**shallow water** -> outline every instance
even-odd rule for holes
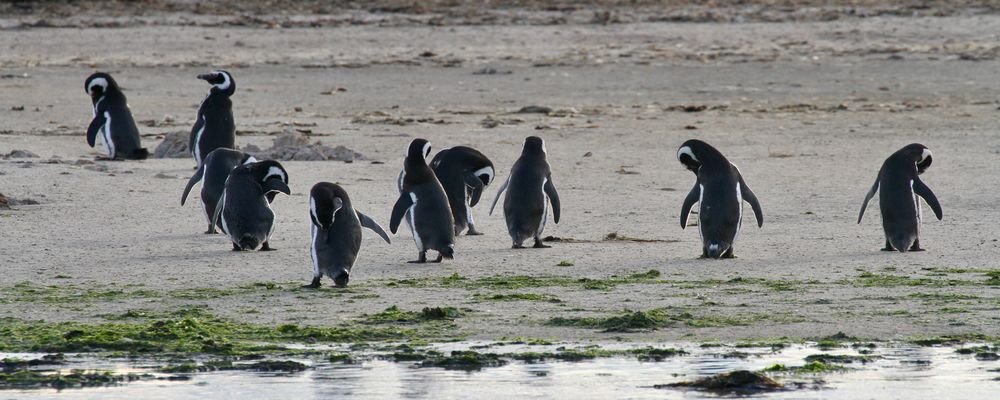
[[[299,399],[466,398],[474,394],[477,399],[537,398],[560,398],[685,399],[718,397],[709,393],[671,389],[655,389],[653,385],[678,382],[740,369],[760,370],[779,362],[791,367],[805,364],[804,357],[813,354],[859,354],[855,349],[845,348],[824,351],[809,345],[795,345],[773,352],[768,348],[699,347],[692,345],[673,345],[691,353],[657,362],[639,362],[635,358],[617,357],[575,362],[558,361],[532,364],[514,361],[505,366],[472,372],[415,367],[415,363],[368,359],[352,364],[333,363],[312,359],[297,359],[313,366],[310,370],[296,373],[269,373],[226,371],[191,374],[192,379],[178,382],[147,380],[109,387],[58,390],[44,389],[0,391],[0,398],[33,399],[168,399],[191,398],[234,399],[280,398]],[[888,346],[874,349],[870,355],[882,357],[866,364],[844,364],[846,371],[820,374],[773,375],[780,383],[807,382],[807,389],[764,394],[753,397],[784,399],[994,399],[1000,391],[1000,361],[978,361],[971,355],[960,355],[951,347]],[[162,363],[152,360],[106,360],[70,357],[71,362],[59,367],[64,370],[79,368],[145,373],[154,372]],[[480,352],[551,351],[557,346],[492,346]],[[483,344],[468,342],[435,346],[440,351],[460,350]],[[748,358],[726,358],[721,355],[735,351],[750,353]],[[0,353],[0,357],[34,358],[40,355]],[[608,345],[605,349],[619,349],[638,346]]]

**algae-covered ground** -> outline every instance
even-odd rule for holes
[[[892,340],[922,343],[997,342],[1000,299],[1000,212],[996,206],[1000,155],[997,92],[999,15],[961,3],[923,7],[855,3],[856,10],[805,3],[799,8],[720,8],[714,15],[695,5],[683,20],[673,7],[579,6],[573,9],[507,8],[444,14],[438,9],[367,10],[339,23],[297,8],[275,16],[151,8],[138,17],[101,12],[98,5],[69,13],[46,1],[43,7],[0,14],[0,156],[27,149],[40,157],[0,159],[0,190],[12,206],[0,210],[0,351],[209,354],[232,357],[281,353],[302,344],[426,343],[459,340],[527,340],[603,344],[618,342],[791,343],[843,335],[859,342]],[[301,289],[310,279],[308,191],[318,181],[340,182],[357,208],[387,226],[404,149],[412,138],[428,138],[436,150],[461,144],[476,147],[492,158],[502,182],[529,134],[543,136],[563,207],[560,223],[545,226],[552,249],[511,250],[501,213],[486,214],[499,184],[490,185],[474,214],[483,236],[457,238],[455,261],[423,265],[406,264],[417,255],[408,229],[387,244],[367,232],[348,288]],[[269,146],[277,134],[296,133],[329,146],[344,145],[364,156],[353,162],[286,161],[292,195],[277,197],[274,253],[232,253],[224,237],[205,235],[197,189],[183,208],[178,200],[193,167],[193,160],[93,161],[102,151],[85,145],[92,109],[81,83],[92,71],[110,71],[124,89],[147,148],[154,149],[166,134],[188,132],[208,86],[194,76],[217,67],[231,71],[238,86],[233,99],[239,145]],[[676,147],[689,138],[706,139],[735,162],[763,205],[764,228],[746,222],[736,244],[736,260],[701,260],[697,228],[680,229],[678,212],[695,178],[675,160]],[[860,203],[885,157],[912,141],[926,144],[934,153],[934,165],[922,176],[944,207],[944,219],[923,218],[920,253],[884,253],[877,200],[857,225]]]

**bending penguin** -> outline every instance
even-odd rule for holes
[[[260,162],[238,166],[231,171],[226,181],[222,198],[215,210],[212,225],[216,225],[221,219],[221,228],[233,244],[233,251],[255,250],[260,244],[260,251],[270,251],[269,240],[274,230],[274,213],[270,206],[270,201],[277,192],[290,195],[290,190],[287,184],[288,178],[286,171],[277,161],[269,160]]]
[[[313,266],[313,281],[305,288],[319,288],[322,276],[325,275],[334,280],[335,287],[346,287],[360,248],[362,237],[362,227],[373,230],[387,243],[392,243],[383,228],[371,218],[353,208],[351,201],[346,191],[338,185],[326,182],[320,182],[313,186],[310,194],[311,240],[310,247]]]
[[[735,258],[733,246],[741,228],[743,212],[743,201],[750,203],[759,227],[763,224],[761,207],[754,193],[745,182],[738,168],[726,159],[721,152],[705,142],[698,140],[688,140],[681,145],[677,152],[677,159],[697,176],[696,183],[683,202],[680,218],[681,229],[686,228],[689,215],[695,203],[699,203],[699,232],[703,245],[702,257],[715,258]]]
[[[234,94],[236,86],[232,77],[227,71],[217,70],[209,73],[198,75],[198,79],[206,80],[212,86],[208,94],[199,107],[189,142],[189,148],[196,162],[197,168],[201,166],[207,155],[217,148],[235,148],[235,127],[230,96]]]
[[[534,248],[546,248],[551,246],[544,245],[541,238],[548,215],[548,206],[551,202],[554,223],[558,223],[560,219],[560,200],[552,179],[550,167],[546,160],[546,151],[544,141],[535,135],[525,138],[521,155],[513,165],[509,177],[499,189],[490,209],[491,215],[502,193],[507,191],[503,207],[508,231],[513,243],[512,248],[523,248],[523,241],[534,237]]]
[[[918,176],[927,170],[932,162],[931,150],[921,144],[914,143],[900,149],[887,158],[880,169],[876,180],[864,199],[858,220],[859,224],[870,201],[877,191],[881,193],[879,201],[886,243],[882,251],[923,251],[919,244],[919,231],[922,214],[918,196],[923,198],[931,208],[939,221],[943,218],[942,209],[936,197],[929,187],[920,180]]]
[[[139,132],[127,103],[127,99],[113,78],[108,73],[98,72],[89,76],[85,82],[85,90],[92,99],[93,111],[93,118],[87,129],[87,142],[90,147],[94,147],[99,135],[106,149],[108,159],[132,159],[139,160],[146,159],[149,154],[148,150],[141,147]]]
[[[222,197],[226,181],[231,171],[238,166],[256,163],[257,159],[240,151],[224,148],[218,148],[209,153],[202,164],[188,182],[182,194],[181,205],[183,206],[193,186],[200,181],[202,182],[201,195],[202,206],[208,224],[208,228],[205,234],[213,234],[217,233],[213,220],[217,204]],[[275,193],[271,192],[269,201],[273,200]]]
[[[458,146],[452,148],[444,149],[434,156],[430,164],[436,176],[444,188],[448,198],[455,224],[455,236],[459,235],[468,227],[468,235],[482,235],[475,228],[472,209],[479,201],[485,187],[493,181],[495,174],[493,163],[482,153],[472,148],[463,146]]]
[[[447,196],[440,182],[425,161],[430,152],[431,146],[426,139],[414,139],[409,145],[403,168],[399,180],[400,195],[393,208],[390,221],[390,231],[395,234],[403,217],[409,226],[418,250],[418,259],[410,263],[427,263],[426,250],[436,250],[439,254],[435,262],[441,262],[443,258],[453,259],[455,235],[454,222]]]

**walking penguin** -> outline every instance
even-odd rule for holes
[[[943,216],[941,207],[936,197],[929,187],[920,180],[919,175],[925,172],[932,163],[932,152],[924,145],[915,143],[906,146],[889,156],[881,166],[876,180],[864,199],[858,220],[859,224],[870,201],[877,191],[881,193],[879,201],[886,243],[882,251],[923,251],[919,242],[920,223],[922,216],[921,207],[918,196],[923,198],[931,208],[939,221]]]
[[[329,276],[337,287],[346,287],[350,277],[351,270],[357,258],[362,239],[362,226],[375,232],[387,243],[392,243],[382,227],[372,219],[354,208],[348,194],[341,186],[326,182],[321,182],[314,185],[310,193],[311,240],[310,253],[313,265],[313,280],[306,288],[319,288],[322,275]]]
[[[512,248],[523,248],[523,241],[534,237],[534,248],[546,248],[551,246],[544,245],[541,237],[547,219],[549,203],[552,207],[554,223],[558,223],[560,219],[560,200],[552,179],[550,167],[546,160],[546,148],[543,140],[535,136],[529,136],[524,141],[521,155],[513,165],[509,176],[497,193],[490,210],[491,215],[502,193],[507,192],[503,206],[508,232],[512,239]]]
[[[745,182],[738,168],[726,159],[721,152],[705,142],[692,139],[683,143],[677,151],[677,159],[697,176],[696,183],[683,202],[680,217],[680,222],[682,229],[686,227],[690,212],[695,203],[699,203],[699,231],[703,245],[702,257],[713,258],[735,258],[733,246],[741,228],[743,213],[743,201],[750,203],[759,227],[763,225],[763,219],[761,207],[755,194]]]
[[[427,263],[426,250],[436,250],[439,254],[435,262],[441,262],[443,258],[453,259],[454,254],[455,232],[453,219],[447,196],[442,186],[426,161],[431,149],[430,143],[424,139],[414,139],[409,145],[403,168],[398,183],[400,195],[391,211],[390,230],[395,235],[401,221],[405,219],[411,230],[418,252],[418,259],[410,263]]]

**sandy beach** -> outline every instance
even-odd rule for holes
[[[448,306],[466,310],[457,323],[463,336],[474,339],[533,337],[571,341],[732,341],[761,338],[816,338],[841,332],[859,338],[895,339],[968,333],[997,335],[1000,295],[1000,208],[1000,148],[997,95],[1000,16],[960,10],[937,16],[926,13],[861,17],[729,21],[655,22],[639,9],[619,23],[594,23],[577,10],[562,23],[431,24],[421,15],[384,24],[304,23],[315,16],[276,15],[275,23],[234,24],[224,15],[150,14],[102,28],[111,17],[50,16],[38,27],[38,16],[4,15],[0,46],[0,155],[24,149],[40,157],[0,159],[0,192],[14,204],[0,213],[0,319],[101,322],[103,315],[201,305],[223,317],[254,323],[334,326],[395,305],[403,309]],[[389,246],[368,230],[347,291],[326,286],[315,293],[297,289],[310,280],[308,191],[316,181],[338,182],[350,193],[354,206],[387,227],[404,152],[412,138],[427,138],[436,150],[457,145],[473,146],[490,157],[504,180],[526,136],[544,137],[563,208],[560,224],[548,223],[545,234],[564,239],[548,249],[511,250],[501,212],[487,214],[499,184],[490,185],[473,214],[484,236],[458,238],[455,259],[441,264],[407,265],[417,254],[408,230],[402,229]],[[124,90],[146,145],[152,153],[165,134],[190,131],[198,105],[209,87],[194,76],[220,67],[232,72],[238,88],[233,98],[239,145],[269,147],[273,139],[290,131],[331,146],[343,145],[364,156],[355,162],[284,161],[293,195],[276,198],[275,252],[231,252],[226,237],[206,235],[197,192],[183,208],[179,197],[195,166],[192,158],[94,162],[103,151],[87,147],[85,133],[92,110],[82,82],[93,71],[111,72]],[[680,207],[695,178],[674,158],[677,147],[690,137],[709,141],[736,163],[763,206],[763,229],[745,220],[733,260],[701,260],[697,228],[679,228]],[[920,239],[926,253],[881,253],[884,240],[876,201],[856,225],[860,203],[887,155],[914,141],[934,151],[934,164],[922,178],[942,202],[944,219],[925,218]],[[654,309],[664,309],[678,321],[668,328],[623,333],[552,324],[554,318],[598,317]],[[560,11],[510,11],[532,23]],[[549,113],[517,113],[525,106],[548,106]]]

